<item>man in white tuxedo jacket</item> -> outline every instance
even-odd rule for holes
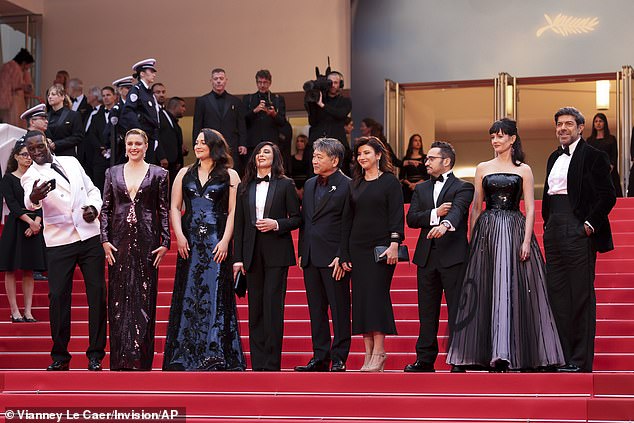
[[[57,157],[51,154],[45,135],[39,131],[30,131],[25,136],[26,148],[34,162],[20,180],[25,192],[25,207],[30,210],[42,209],[49,276],[49,313],[53,346],[51,351],[52,363],[46,370],[68,370],[71,356],[68,350],[70,335],[71,296],[74,270],[79,265],[85,281],[89,310],[89,346],[86,353],[89,360],[88,370],[100,370],[106,342],[106,297],[104,267],[104,253],[99,240],[100,226],[97,217],[102,204],[100,191],[93,184],[76,158],[72,156]]]

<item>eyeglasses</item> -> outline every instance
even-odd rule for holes
[[[30,154],[27,152],[23,152],[25,153],[18,153],[17,155],[23,158],[30,158]]]
[[[426,156],[425,162],[430,161],[432,161],[436,159],[443,159],[443,157],[439,156]]]

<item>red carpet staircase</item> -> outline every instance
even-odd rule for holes
[[[392,296],[399,335],[387,338],[386,347],[389,354],[385,374],[363,374],[353,370],[343,374],[252,373],[165,373],[157,371],[143,373],[87,372],[84,351],[87,344],[87,309],[81,274],[77,270],[73,293],[73,323],[70,349],[73,354],[72,372],[51,374],[42,370],[50,363],[49,350],[51,345],[47,314],[48,303],[46,282],[36,282],[33,312],[39,323],[11,324],[6,296],[0,298],[0,340],[0,421],[4,421],[3,411],[32,407],[118,408],[185,407],[189,421],[275,422],[304,421],[353,422],[448,421],[634,421],[634,199],[619,199],[611,217],[616,249],[598,257],[596,283],[598,304],[595,373],[572,375],[510,373],[506,374],[470,373],[403,374],[403,366],[415,360],[414,347],[418,331],[415,265],[398,264],[392,286]],[[305,364],[311,357],[310,327],[301,270],[296,267],[290,270],[286,304],[283,367],[288,370],[299,364]],[[173,247],[160,269],[155,369],[160,369],[172,288],[176,253]],[[354,336],[348,367],[356,371],[363,364],[362,339]],[[448,370],[445,360],[446,340],[446,311],[444,307],[441,316],[441,353],[436,364],[436,370]],[[241,300],[238,304],[244,349],[248,356],[247,301]],[[407,228],[407,243],[413,251],[418,232]],[[538,209],[535,228],[540,244],[542,231]],[[108,368],[108,355],[103,364]]]

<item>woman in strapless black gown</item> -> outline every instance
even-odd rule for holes
[[[534,214],[534,185],[532,171],[523,161],[523,154],[515,122],[509,119],[494,122],[490,130],[491,140],[496,156],[493,160],[478,164],[474,183],[476,187],[471,218],[471,241],[469,258],[447,361],[454,366],[498,370],[529,370],[564,365],[564,358],[546,290],[544,260],[533,232]],[[525,200],[526,218],[518,208],[523,191]],[[486,210],[482,211],[482,200],[486,201]]]

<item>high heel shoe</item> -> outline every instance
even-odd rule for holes
[[[372,357],[372,361],[370,365],[369,364],[368,369],[367,371],[372,372],[383,372],[384,370],[385,363],[387,359],[387,354],[385,353],[381,353],[379,354],[373,354]]]
[[[10,318],[11,322],[14,323],[21,323],[25,322],[24,317],[20,317],[16,318],[11,315]]]
[[[372,359],[372,354],[366,353],[365,352],[364,362],[361,368],[360,367],[360,371],[365,372],[369,371],[368,369],[371,361]]]

